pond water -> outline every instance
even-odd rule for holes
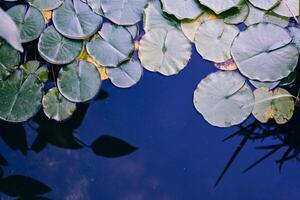
[[[221,129],[210,126],[194,108],[192,98],[193,93],[200,80],[215,70],[214,65],[203,60],[194,50],[193,55],[187,68],[178,75],[168,78],[145,71],[142,79],[139,84],[130,89],[118,89],[106,80],[101,87],[107,93],[106,98],[102,97],[90,103],[85,116],[74,134],[88,145],[99,136],[108,134],[119,138],[139,148],[134,152],[124,157],[111,159],[97,156],[88,148],[73,150],[62,148],[49,144],[38,153],[29,150],[26,156],[18,150],[12,150],[1,140],[1,153],[8,161],[9,165],[3,168],[6,175],[12,175],[19,174],[28,176],[42,182],[52,189],[43,196],[51,199],[84,200],[94,199],[113,200],[192,200],[196,199],[215,200],[287,200],[295,200],[300,198],[300,175],[299,164],[296,159],[286,162],[280,174],[276,162],[287,148],[282,149],[247,173],[241,173],[244,169],[267,152],[255,149],[256,146],[279,143],[273,138],[248,142],[237,157],[228,171],[215,189],[214,184],[229,159],[241,141],[243,137],[237,136],[225,142],[221,140],[237,131],[238,128]],[[9,134],[14,137],[16,146],[23,144],[17,130],[11,130],[2,124],[0,128],[1,134]],[[25,122],[26,135],[28,146],[31,146],[36,136],[35,131]],[[10,198],[0,193],[2,200]],[[55,132],[53,127],[49,126],[48,130]],[[65,127],[64,132],[72,131]],[[299,130],[299,126],[291,129]]]

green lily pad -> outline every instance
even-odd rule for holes
[[[282,0],[249,0],[250,3],[256,7],[264,10],[269,10],[278,4],[280,4],[278,3]]]
[[[58,33],[54,27],[55,26],[49,26],[48,28],[44,30],[39,39],[38,48],[38,50],[41,56],[47,61],[53,64],[64,64],[72,62],[81,52],[82,46],[83,48],[83,43],[82,41],[69,39],[63,36],[59,33]]]
[[[173,15],[178,19],[180,20],[185,19],[194,19],[198,17],[203,11],[200,7],[198,0],[183,0],[185,1],[179,0],[162,0],[163,8],[164,12],[169,13],[167,14]]]
[[[2,38],[6,40],[10,45],[19,51],[23,52],[23,48],[21,44],[20,34],[17,27],[15,23],[7,13],[0,8],[0,30],[0,39]],[[1,28],[4,27],[6,28]]]
[[[226,11],[230,9],[238,6],[242,1],[240,0],[199,0],[200,2],[200,3],[214,11],[217,14],[219,14]]]
[[[9,9],[7,12],[11,17],[16,24],[20,32],[20,34],[21,42],[24,43],[32,41],[38,38],[44,29],[45,25],[45,21],[43,16],[41,12],[37,9],[31,6],[22,5],[18,5]]]
[[[144,35],[140,42],[139,57],[143,66],[148,70],[154,72],[158,72],[162,74],[167,76],[174,75],[184,69],[188,62],[191,56],[192,47],[189,41],[182,32],[176,29],[171,30],[159,29],[152,29]]]
[[[12,73],[18,66],[20,62],[20,56],[19,52],[12,47],[5,41],[2,39],[0,39],[0,80],[2,80],[4,79]]]
[[[247,84],[244,78],[235,72],[227,71],[219,71],[209,75],[200,82],[195,91],[193,100],[195,108],[203,115],[204,119],[212,125],[219,127],[228,127],[242,123],[251,114],[254,102],[254,98],[251,89]]]
[[[142,14],[144,7],[148,0],[102,0],[101,5],[102,5],[102,9],[104,13],[105,17],[106,17],[110,20],[116,24],[121,25],[132,25],[138,23],[142,18]]]
[[[280,4],[272,10],[276,13],[276,14],[287,17],[299,16],[299,10],[300,12],[299,4],[299,0],[282,0]]]
[[[62,4],[64,0],[27,0],[27,1],[30,5],[35,7],[41,10],[53,10],[57,8]]]
[[[21,65],[20,68],[22,69],[25,76],[34,75],[42,82],[45,83],[47,81],[48,81],[49,70],[48,69],[45,65],[41,66],[40,67],[41,63],[40,62],[35,60],[30,60],[32,61],[27,61],[27,63]]]
[[[125,27],[111,24],[112,23],[104,23],[100,32],[99,33],[100,37],[91,42],[87,43],[86,48],[89,55],[93,57],[96,61],[96,62],[102,66],[109,67],[116,67],[120,63],[124,61],[129,59],[129,54],[133,51],[134,47],[134,43],[133,38],[130,32]]]
[[[292,118],[294,111],[294,103],[292,95],[287,91],[285,89],[279,88],[275,89],[274,92],[271,91],[266,88],[259,88],[254,91],[255,101],[253,112],[252,112],[255,118],[261,122],[264,123],[268,122],[270,119],[274,119],[278,124],[283,124],[287,122]]]
[[[119,67],[111,68],[106,68],[108,78],[109,78],[114,85],[120,88],[127,88],[131,87],[137,83],[141,78],[143,73],[143,69],[141,65],[138,61],[132,60],[129,61],[124,63],[122,63]]]
[[[83,39],[88,37],[94,34],[100,27],[102,23],[102,17],[92,12],[88,5],[84,3],[79,0],[65,0],[63,4],[58,9],[54,10],[53,15],[53,22],[56,29],[63,35],[71,39]]]
[[[267,81],[274,82],[286,77],[296,68],[298,60],[298,50],[294,45],[290,43],[292,39],[286,30],[278,26],[271,24],[265,24],[260,24],[251,26],[247,29],[239,34],[232,45],[232,56],[242,74],[253,80],[258,80],[263,82]]]
[[[22,71],[17,70],[5,80],[0,82],[0,94],[1,98],[0,111],[0,119],[11,122],[21,122],[26,121],[33,116],[39,111],[41,103],[43,93],[42,91],[43,85],[38,79],[35,75],[31,75],[31,74],[26,77]]]
[[[43,109],[45,114],[48,118],[53,119],[57,121],[63,121],[67,119],[72,116],[72,115],[76,109],[76,104],[69,101],[61,95],[56,87],[49,90],[42,100]]]
[[[143,22],[143,26],[146,33],[152,29],[157,28],[163,28],[167,30],[170,30],[179,27],[180,24],[179,23],[176,19],[177,18],[173,18],[170,16],[165,14],[162,10],[161,4],[159,0],[150,0],[145,7],[144,12]]]
[[[293,83],[297,78],[297,74],[296,70],[294,71],[285,78],[280,81],[280,86],[287,86]]]
[[[230,10],[220,15],[224,18],[224,22],[227,24],[238,24],[243,23],[246,19],[249,13],[249,8],[247,4],[245,3],[238,5],[238,7]]]
[[[299,52],[300,52],[300,28],[296,27],[289,27],[288,29],[290,33],[290,36],[291,34],[293,40],[292,42],[296,45]]]
[[[79,62],[74,62],[62,68],[59,73],[57,81],[58,88],[61,94],[67,99],[72,102],[85,102],[90,100],[96,96],[100,88],[101,84],[101,80],[100,75],[96,67],[92,64],[86,61],[81,61]]]
[[[239,29],[232,25],[228,25],[223,22],[223,20],[212,20],[206,21],[200,25],[197,31],[195,36],[195,40],[196,48],[199,54],[205,59],[219,63],[224,62],[231,58],[230,51],[232,43],[235,38],[239,33]]]
[[[262,82],[255,80],[249,80],[249,81],[255,88],[259,88],[264,87],[264,88],[273,89],[279,85],[280,81],[270,82]]]
[[[87,3],[93,11],[94,12],[99,15],[103,16],[104,14],[102,8],[102,4],[101,4],[103,0],[86,0],[85,4],[86,3]]]

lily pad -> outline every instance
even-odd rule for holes
[[[256,88],[260,88],[265,87],[263,88],[273,89],[279,85],[280,81],[270,82],[264,82],[253,80],[249,80],[250,83]]]
[[[271,91],[266,88],[259,88],[254,91],[255,101],[253,112],[254,117],[261,122],[264,123],[268,122],[270,119],[274,119],[278,124],[283,124],[287,122],[292,118],[294,110],[294,103],[292,95],[287,91],[285,89],[279,88],[275,89],[274,92]]]
[[[202,4],[214,11],[217,14],[219,14],[230,9],[238,6],[242,1],[240,0],[199,0],[201,4]]]
[[[35,7],[41,10],[53,10],[57,8],[62,4],[64,0],[27,0],[27,1],[30,5]]]
[[[116,86],[120,88],[127,88],[131,87],[137,83],[141,78],[143,73],[143,69],[141,65],[138,61],[132,60],[129,61],[124,63],[122,63],[119,67],[113,68],[106,68],[107,74],[112,83]]]
[[[40,62],[35,60],[31,60],[26,63],[21,65],[20,68],[22,69],[25,76],[34,75],[42,82],[45,83],[47,80],[48,82],[48,77],[49,73],[48,69],[45,65],[41,66],[40,67],[41,63]]]
[[[12,47],[5,41],[2,39],[0,39],[0,80],[2,80],[6,78],[8,76],[18,67],[20,60],[20,56],[19,52]]]
[[[298,60],[298,50],[294,45],[290,43],[292,39],[286,30],[276,25],[263,23],[261,24],[251,26],[247,29],[239,34],[232,45],[232,55],[241,73],[252,80],[258,80],[263,82],[268,81],[273,82],[281,79],[289,75],[296,68]]]
[[[206,121],[215,126],[220,127],[228,127],[242,123],[251,114],[254,102],[254,98],[251,89],[247,84],[244,78],[235,72],[228,71],[224,72],[223,71],[219,71],[209,75],[200,82],[196,89],[194,93],[194,105],[197,111],[201,113]]]
[[[11,17],[16,24],[20,32],[20,34],[21,42],[24,43],[32,41],[38,38],[44,29],[45,25],[45,21],[43,16],[41,12],[37,9],[31,6],[22,5],[18,5],[9,9],[7,12]]]
[[[66,37],[73,39],[83,39],[88,37],[94,34],[100,27],[102,23],[102,17],[92,12],[88,5],[84,3],[79,0],[65,0],[63,4],[58,9],[54,10],[53,15],[53,22],[55,27],[60,33]]]
[[[148,0],[102,0],[102,3],[101,3],[103,11],[106,17],[110,20],[116,24],[121,25],[132,25],[138,23],[142,18],[142,14],[144,7]]]
[[[294,71],[288,76],[280,81],[280,86],[287,86],[291,84],[296,81],[297,77],[297,72],[296,70]]]
[[[219,63],[224,62],[231,58],[230,51],[232,43],[235,38],[239,33],[239,29],[232,25],[228,25],[223,22],[223,20],[212,20],[206,21],[200,25],[197,31],[195,36],[195,40],[196,48],[199,54],[205,59]]]
[[[73,114],[76,109],[76,104],[69,101],[61,95],[56,87],[49,90],[42,100],[43,109],[45,114],[48,118],[53,119],[57,121],[63,121],[67,119]]]
[[[282,0],[249,0],[250,3],[256,7],[264,10],[269,10],[278,4],[280,4],[278,3]]]
[[[125,27],[111,24],[112,23],[104,23],[100,32],[99,33],[100,37],[91,42],[87,43],[86,48],[89,55],[95,59],[98,64],[107,67],[116,67],[119,63],[129,59],[129,54],[133,51],[134,47],[134,43],[133,38],[131,34]]]
[[[100,75],[96,67],[92,64],[86,61],[81,61],[79,62],[74,62],[62,68],[59,73],[57,81],[58,88],[61,94],[67,99],[72,102],[85,102],[90,100],[96,96],[100,88],[101,84],[101,80]]]
[[[272,10],[279,15],[288,17],[299,16],[299,10],[300,12],[299,5],[299,0],[282,0],[280,4]]]
[[[163,8],[164,12],[169,13],[167,14],[173,15],[178,19],[180,20],[185,19],[194,19],[198,17],[203,11],[200,7],[198,0],[183,0],[185,1],[179,0],[162,0]]]
[[[43,93],[42,91],[43,85],[38,79],[35,75],[31,75],[31,74],[26,77],[21,70],[17,70],[12,74],[5,80],[0,82],[0,94],[1,98],[0,111],[0,119],[11,122],[21,122],[26,121],[33,116],[39,111],[41,103]]]
[[[177,18],[173,18],[170,16],[165,14],[162,10],[161,4],[159,0],[150,0],[145,7],[144,12],[143,21],[143,25],[145,32],[147,32],[155,28],[163,28],[167,30],[170,30],[179,27],[180,24],[179,23],[176,19]]]
[[[167,76],[174,75],[181,71],[187,64],[191,56],[192,50],[191,45],[189,41],[182,32],[176,29],[171,30],[159,29],[152,29],[144,35],[140,42],[139,57],[143,66],[148,70],[154,72],[158,72],[162,74]]]
[[[83,42],[82,41],[69,39],[63,36],[58,32],[56,30],[53,25],[48,27],[48,28],[44,30],[39,39],[38,48],[38,50],[41,56],[47,61],[53,64],[64,64],[72,62],[80,53],[83,46]]]

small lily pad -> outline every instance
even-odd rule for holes
[[[286,77],[296,68],[298,60],[298,50],[294,45],[290,43],[292,39],[286,30],[276,25],[263,23],[251,26],[247,29],[239,34],[232,45],[232,56],[242,74],[253,80],[258,80],[264,82],[274,82]]]
[[[79,0],[65,0],[63,4],[58,9],[54,10],[53,15],[53,22],[56,29],[63,35],[71,39],[83,39],[88,37],[94,34],[100,27],[102,23],[102,17],[92,12],[88,5],[84,3]]]
[[[199,54],[205,59],[219,63],[224,62],[231,58],[230,51],[232,43],[235,38],[239,33],[239,29],[232,25],[228,25],[223,22],[223,20],[212,20],[206,21],[200,25],[197,31],[195,36],[195,40],[196,48]]]
[[[253,112],[254,117],[261,122],[264,123],[268,122],[270,119],[274,119],[278,124],[283,124],[287,122],[292,118],[294,110],[294,103],[292,95],[287,91],[285,89],[279,88],[275,89],[274,92],[269,90],[266,88],[259,88],[254,91],[255,101]]]
[[[137,83],[141,78],[143,73],[143,69],[141,65],[138,61],[132,60],[126,62],[121,64],[120,66],[113,68],[106,68],[107,73],[108,77],[114,85],[120,88],[127,88],[131,87]]]
[[[142,65],[148,70],[154,72],[158,72],[162,74],[167,76],[174,75],[181,71],[187,64],[191,56],[192,47],[189,41],[182,32],[176,29],[171,30],[159,29],[152,29],[144,35],[140,42],[139,55]]]
[[[45,94],[42,101],[43,109],[45,114],[48,118],[53,119],[57,121],[63,121],[69,118],[73,114],[76,109],[76,104],[69,101],[61,95],[56,87],[49,90],[46,95]]]
[[[32,41],[38,38],[44,29],[45,25],[44,17],[43,16],[41,12],[37,9],[31,6],[22,5],[18,5],[9,9],[7,12],[11,17],[16,24],[20,32],[20,34],[21,42],[24,43]]]
[[[22,69],[25,76],[34,75],[42,82],[44,83],[48,80],[48,76],[49,72],[47,67],[45,65],[41,66],[40,67],[41,63],[40,62],[35,60],[30,60],[32,61],[27,61],[27,63],[21,65],[20,68]]]
[[[79,62],[74,62],[62,68],[59,73],[57,81],[58,88],[61,94],[67,99],[72,102],[85,102],[90,100],[96,96],[100,88],[101,84],[101,80],[100,75],[96,67],[92,64],[86,61],[81,61]]]
[[[5,41],[2,39],[0,39],[0,80],[2,80],[6,78],[8,76],[18,67],[20,60],[20,56],[19,52],[12,47]]]
[[[38,50],[41,56],[47,61],[53,64],[64,64],[72,62],[80,53],[82,49],[83,45],[83,41],[69,39],[63,36],[58,32],[56,30],[53,25],[48,27],[48,28],[44,30],[44,31],[39,39],[38,48]]]
[[[242,123],[251,114],[254,102],[254,98],[251,89],[247,84],[244,78],[235,72],[227,71],[219,71],[209,75],[200,82],[196,89],[194,93],[194,105],[198,112],[202,114],[206,121],[215,126],[220,127],[228,127]]]
[[[64,1],[65,0],[27,0],[27,1],[30,5],[35,7],[41,10],[53,10],[59,7]]]

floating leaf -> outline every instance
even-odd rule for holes
[[[6,40],[9,44],[17,50],[23,52],[23,48],[21,44],[20,34],[18,29],[15,23],[14,22],[7,13],[5,13],[0,7],[0,37],[1,37]]]
[[[63,35],[71,39],[83,39],[88,37],[92,35],[100,28],[102,21],[102,17],[92,12],[88,5],[84,3],[79,0],[65,0],[63,4],[58,9],[54,10],[53,15],[53,22],[56,29]]]
[[[104,13],[107,18],[116,24],[121,25],[132,25],[137,23],[138,22],[142,19],[142,15],[143,9],[145,5],[147,2],[147,0],[102,0],[101,4]]]
[[[281,0],[249,0],[250,3],[256,7],[264,10],[269,10],[278,4]]]
[[[27,0],[27,1],[30,5],[35,7],[41,10],[53,10],[59,7],[64,1],[65,0]]]
[[[18,67],[20,60],[20,55],[18,51],[13,48],[5,41],[1,39],[0,40],[0,81],[4,79],[8,76]]]
[[[87,51],[91,57],[95,59],[97,63],[103,66],[108,67],[116,67],[120,63],[124,61],[129,59],[129,54],[133,51],[134,47],[134,42],[131,34],[125,27],[121,26],[114,25],[110,23],[104,23],[101,30],[98,34],[102,37],[90,42],[86,46]]]
[[[200,25],[197,31],[195,36],[195,40],[196,48],[199,54],[205,59],[219,63],[224,62],[231,58],[230,51],[232,43],[235,38],[239,32],[238,28],[232,25],[228,25],[223,22],[223,20],[212,20],[206,21]]]
[[[253,94],[250,87],[246,83],[244,78],[237,73],[228,71],[227,72],[219,71],[209,75],[201,81],[194,93],[194,105],[198,111],[202,114],[206,121],[215,126],[222,127],[228,127],[239,124],[242,122],[251,114],[254,102]]]
[[[285,78],[280,81],[280,86],[286,86],[292,84],[297,78],[297,72],[296,70],[294,71]]]
[[[106,68],[107,74],[107,75],[113,84],[118,87],[123,88],[128,88],[136,84],[140,79],[142,75],[143,71],[143,69],[141,65],[138,61],[130,60],[130,61],[123,63],[119,66],[115,68]]]
[[[130,154],[137,150],[137,148],[120,139],[111,136],[105,135],[104,135],[95,140],[92,144],[91,147],[94,153],[97,155],[109,158],[113,158],[120,157]]]
[[[270,119],[274,118],[275,121],[279,124],[283,124],[287,122],[292,118],[294,110],[294,103],[292,95],[287,91],[285,89],[279,88],[275,89],[274,92],[271,91],[266,88],[259,88],[254,91],[255,101],[253,112],[252,112],[256,119],[263,123],[267,123]]]
[[[74,62],[62,68],[59,73],[57,81],[58,88],[61,94],[67,99],[72,102],[85,102],[90,100],[96,96],[99,91],[101,84],[101,79],[96,67],[92,64],[86,61],[82,61],[78,62]]]
[[[23,70],[25,76],[33,75],[37,76],[37,77],[40,81],[45,83],[48,79],[48,76],[49,72],[47,67],[45,66],[41,66],[40,68],[40,62],[38,61],[32,60],[34,61],[29,61],[21,66],[20,68]]]
[[[214,11],[217,14],[219,14],[232,8],[236,7],[240,4],[241,0],[209,0],[199,0],[201,4],[202,4]]]
[[[239,34],[232,45],[232,56],[242,74],[253,80],[258,80],[263,82],[268,81],[273,82],[281,79],[289,75],[296,68],[298,60],[297,52],[298,52],[296,47],[290,43],[292,39],[291,38],[286,30],[278,26],[271,24],[265,24],[260,24],[251,26],[247,29]]]
[[[63,121],[69,118],[73,113],[76,109],[76,104],[69,101],[61,95],[56,87],[51,89],[47,92],[47,93],[43,98],[42,102],[43,108],[45,114],[48,118],[53,119],[57,121]]]
[[[250,83],[256,88],[260,88],[265,87],[263,88],[273,89],[279,85],[280,81],[270,82],[263,82],[255,80],[249,80]]]
[[[26,77],[22,71],[17,70],[10,76],[4,81],[0,81],[0,94],[1,98],[0,111],[0,119],[11,122],[22,122],[27,120],[36,114],[39,110],[41,104],[43,83],[41,84],[36,76],[31,74]]]
[[[243,23],[246,19],[249,13],[249,8],[247,4],[245,3],[238,5],[238,7],[230,10],[221,15],[224,19],[224,22],[228,24],[236,24]]]
[[[180,20],[185,19],[194,19],[198,17],[203,11],[200,7],[198,0],[183,0],[185,1],[179,0],[162,0],[163,8],[164,12],[169,13],[167,14],[173,15],[178,19]]]
[[[272,10],[279,15],[288,17],[299,16],[299,9],[300,11],[299,4],[299,0],[282,0],[280,4]]]
[[[24,5],[18,5],[9,9],[7,12],[11,17],[16,24],[20,32],[20,34],[21,42],[24,43],[32,41],[38,38],[44,29],[45,25],[44,17],[43,16],[41,12],[37,9],[33,7]]]
[[[152,29],[144,35],[140,42],[139,57],[141,61],[143,66],[150,71],[157,72],[167,76],[174,75],[181,71],[187,64],[191,56],[192,47],[188,39],[184,36],[182,32],[176,29],[171,30],[159,29]]]
[[[64,64],[72,62],[80,53],[83,45],[83,41],[73,40],[66,38],[59,33],[58,33],[54,27],[55,26],[49,26],[41,35],[38,45],[38,50],[41,56],[47,61],[53,64]]]
[[[24,198],[28,197],[31,199],[32,197],[50,192],[51,190],[48,186],[36,180],[26,176],[20,175],[11,175],[0,180],[0,184],[1,192],[13,197],[19,197]]]

